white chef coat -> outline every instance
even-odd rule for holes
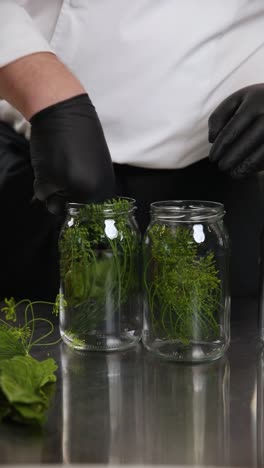
[[[206,157],[209,151],[207,123],[210,114],[223,98],[241,87],[258,82],[264,82],[264,0],[51,0],[0,0],[0,67],[5,65],[20,57],[39,51],[53,51],[81,80],[97,109],[114,162],[152,168],[182,168]],[[12,124],[18,132],[30,135],[30,124],[3,99],[0,103],[0,119]]]

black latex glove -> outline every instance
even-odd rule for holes
[[[114,188],[114,174],[110,155],[100,122],[95,109],[87,94],[83,94],[58,103],[47,108],[34,115],[30,121],[32,126],[30,143],[31,161],[35,178],[34,186],[35,196],[40,200],[46,202],[49,211],[55,214],[61,213],[64,209],[66,202],[78,202],[99,201],[113,196]]]
[[[229,170],[234,178],[241,178],[249,175],[254,172],[260,171],[264,169],[264,84],[256,84],[239,90],[224,100],[211,115],[209,119],[209,142],[213,144],[210,151],[209,158],[211,161],[218,164],[220,170]]]

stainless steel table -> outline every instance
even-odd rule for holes
[[[201,365],[180,365],[159,360],[143,350],[140,345],[132,351],[109,354],[79,354],[67,348],[62,344],[52,349],[40,351],[38,357],[45,358],[49,352],[59,363],[57,390],[44,431],[4,423],[0,427],[0,464],[37,463],[145,464],[247,466],[264,466],[264,355],[257,340],[257,312],[256,301],[248,299],[232,299],[232,344],[226,356],[218,361]]]

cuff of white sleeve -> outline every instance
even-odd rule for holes
[[[54,53],[49,44],[37,29],[32,19],[24,8],[15,3],[10,3],[10,1],[0,0],[0,68],[24,56],[40,52],[49,52]]]

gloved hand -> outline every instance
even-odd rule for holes
[[[264,84],[257,84],[241,89],[225,99],[216,109],[211,115],[209,119],[209,142],[213,144],[210,151],[209,158],[211,161],[218,164],[220,170],[229,171],[234,178],[241,178],[249,175],[254,172],[260,171],[264,169]]]
[[[35,177],[34,186],[35,196],[40,200],[46,202],[49,211],[55,214],[61,213],[64,209],[66,201],[79,202],[99,201],[113,196],[114,186],[114,174],[110,155],[100,122],[95,109],[86,93],[77,96],[58,103],[40,111],[31,118],[31,138],[30,142],[31,162]]]

